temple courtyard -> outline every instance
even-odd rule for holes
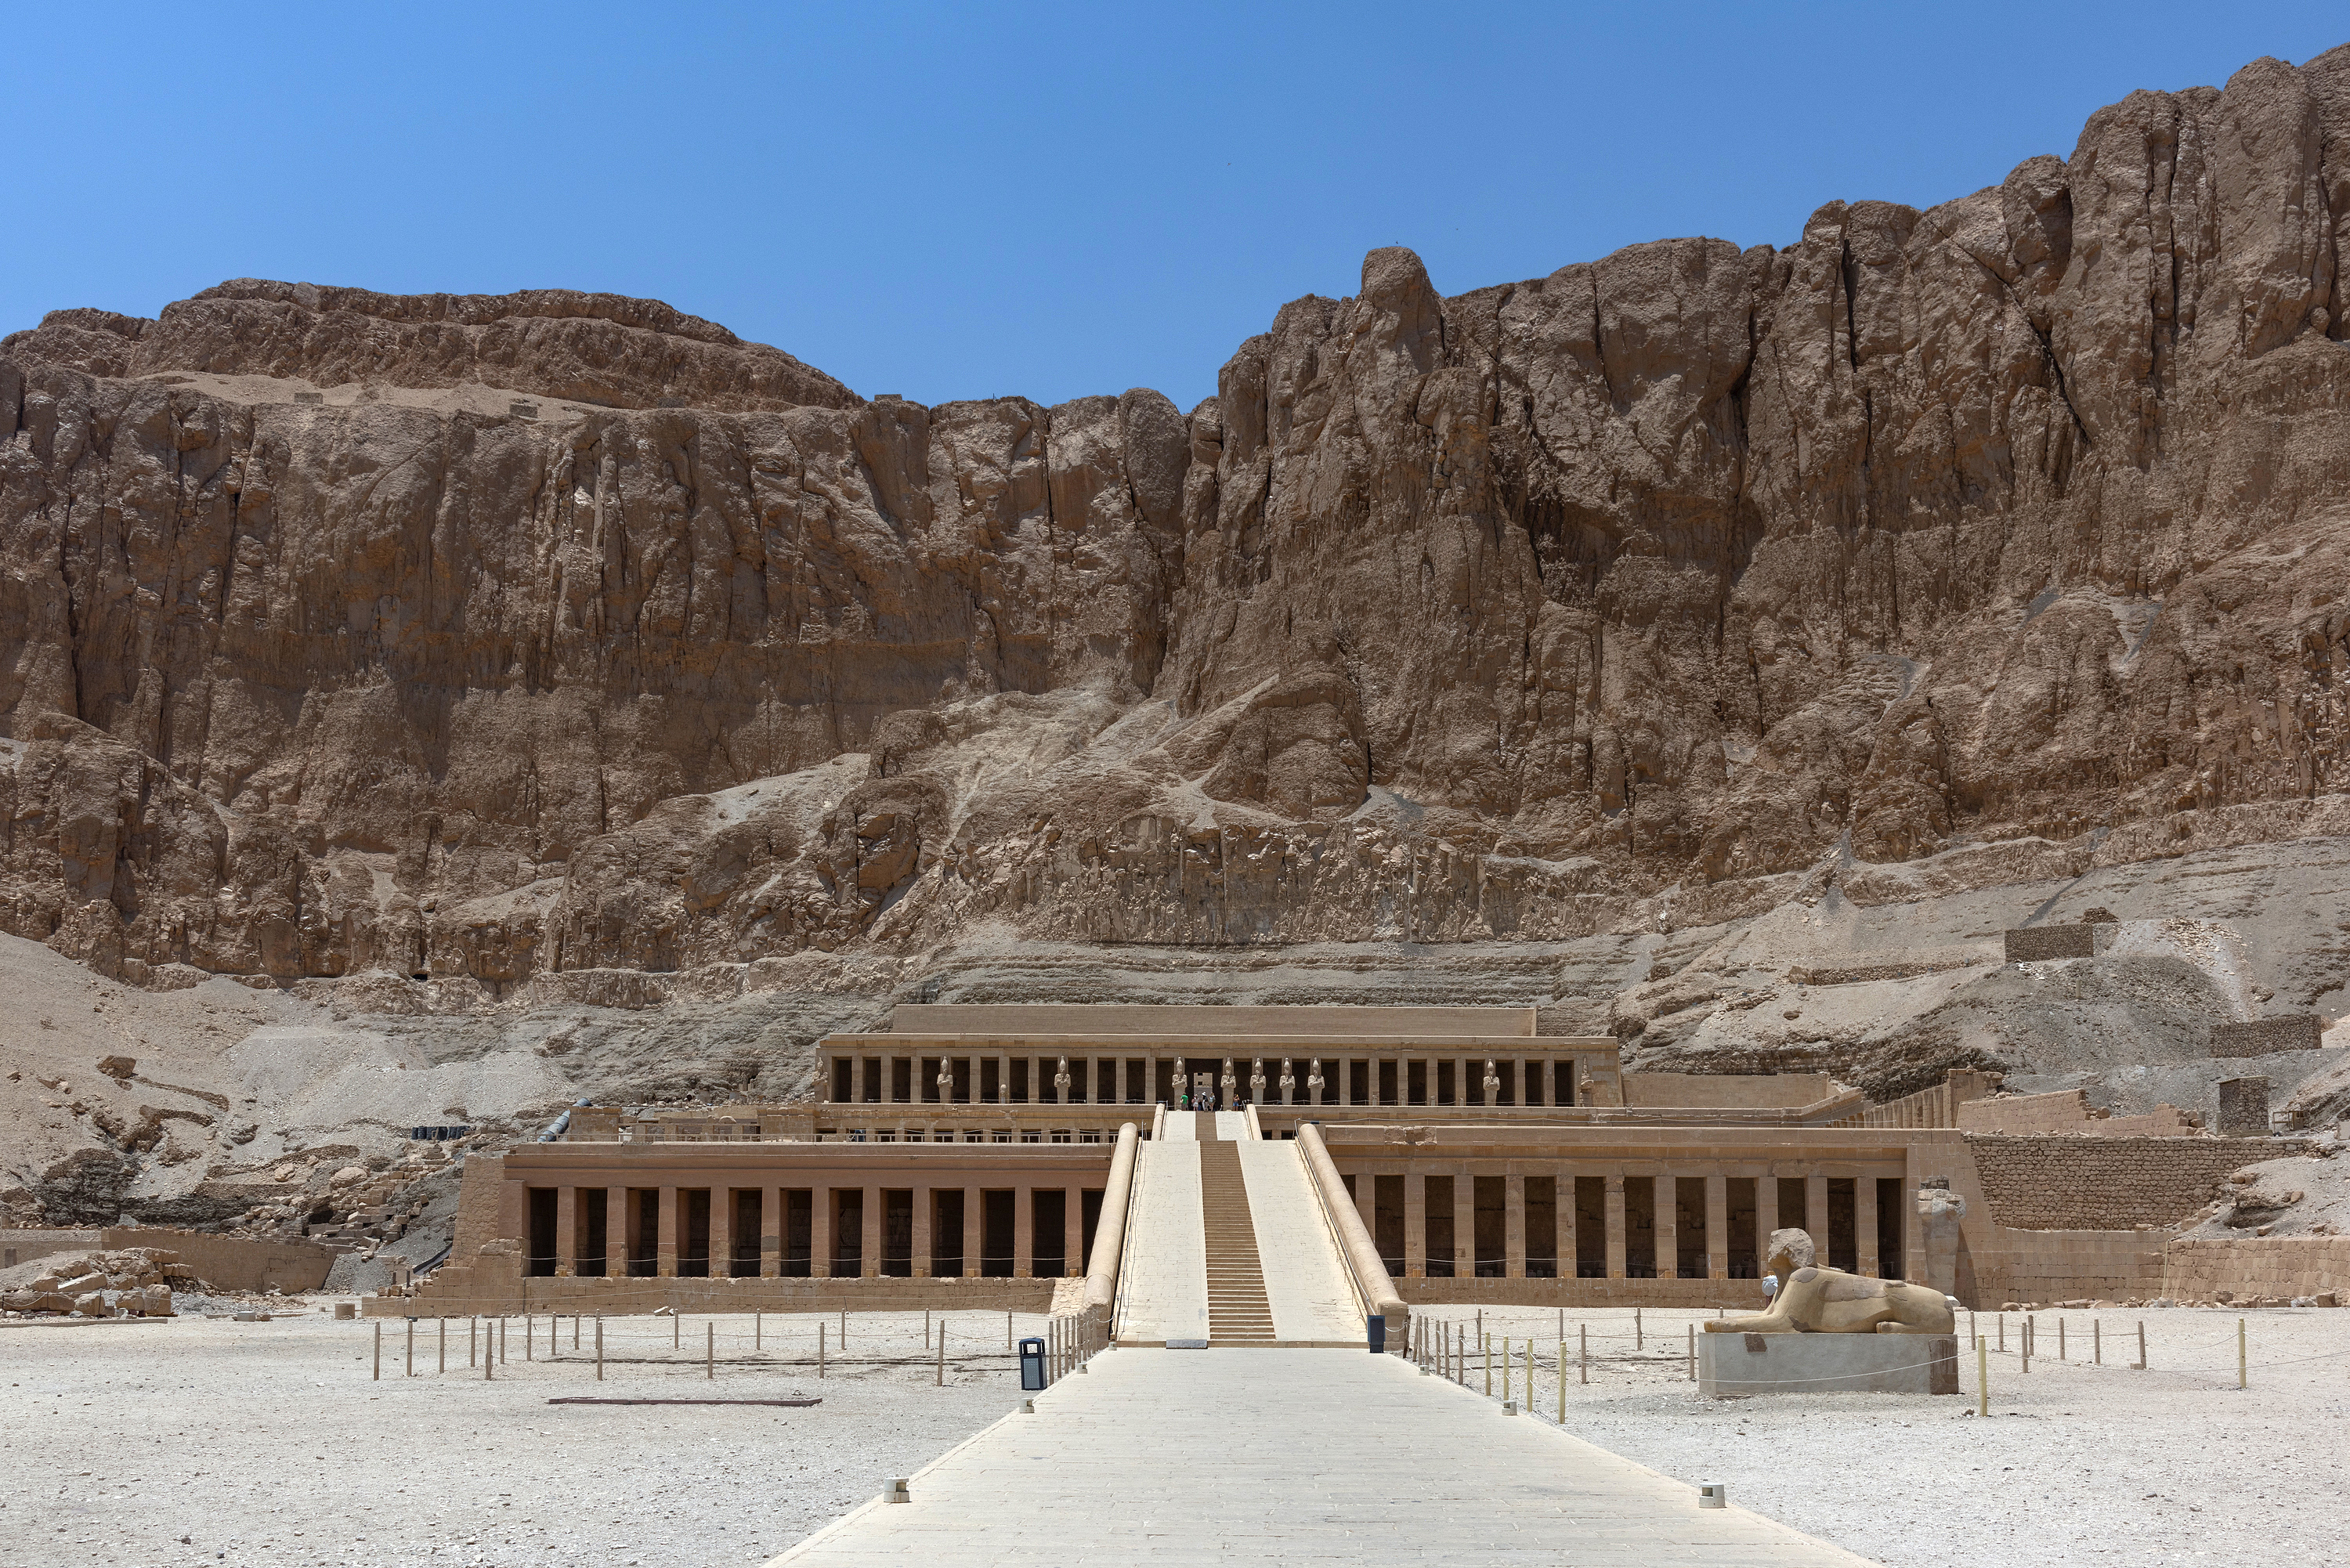
[[[446,1366],[437,1322],[420,1323],[410,1368],[407,1324],[374,1320],[334,1321],[317,1300],[290,1302],[272,1323],[203,1318],[0,1327],[4,1560],[32,1564],[757,1564],[792,1550],[809,1563],[905,1558],[910,1542],[941,1563],[1087,1554],[1174,1561],[1240,1554],[1368,1562],[1887,1563],[1914,1568],[2063,1563],[2345,1563],[2334,1503],[2346,1486],[2335,1434],[2350,1404],[2350,1311],[2273,1310],[2244,1314],[2249,1388],[2237,1389],[2237,1314],[2206,1309],[2106,1313],[2041,1314],[2031,1372],[2021,1369],[2022,1317],[2005,1319],[2006,1352],[1991,1354],[1991,1419],[1980,1419],[1972,1355],[1957,1397],[1807,1394],[1703,1400],[1687,1376],[1691,1312],[1568,1312],[1563,1430],[1555,1311],[1426,1307],[1420,1315],[1496,1344],[1492,1397],[1478,1355],[1457,1386],[1400,1360],[1329,1350],[1108,1350],[1014,1415],[1022,1397],[1001,1311],[932,1316],[914,1314],[851,1314],[844,1351],[838,1314],[608,1319],[603,1380],[595,1378],[593,1325],[540,1318],[504,1324],[504,1358],[485,1381],[472,1323],[451,1320]],[[1530,1413],[1503,1414],[1499,1345],[1512,1345],[1511,1396],[1525,1406],[1524,1348],[1535,1356]],[[550,1399],[790,1400],[818,1404],[549,1404]],[[908,1505],[865,1507],[889,1476],[911,1478]],[[1731,1509],[1699,1511],[1698,1482],[1725,1482]],[[2130,1369],[2143,1319],[2151,1369]],[[1997,1344],[2001,1321],[1960,1316]]]

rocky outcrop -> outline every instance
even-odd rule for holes
[[[1066,403],[864,401],[795,360],[651,303],[570,294],[405,298],[285,284],[224,284],[147,322],[73,310],[0,346],[0,927],[150,984],[227,974],[509,988],[578,970],[671,971],[847,948],[913,954],[989,923],[1025,940],[1198,943],[1571,938],[1722,922],[1827,888],[1862,902],[1909,897],[1908,865],[2014,867],[2178,853],[2206,831],[2286,836],[2341,815],[2342,680],[2350,668],[2350,358],[2337,293],[2350,223],[2350,47],[2300,66],[2256,61],[2220,90],[2137,94],[2093,117],[2075,149],[1936,209],[1833,202],[1785,249],[1666,240],[1529,281],[1443,297],[1409,251],[1373,252],[1357,297],[1292,302],[1188,415],[1146,389]],[[532,417],[466,400],[480,386],[557,400]]]

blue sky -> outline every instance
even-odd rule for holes
[[[78,304],[145,315],[227,276],[281,277],[402,292],[565,286],[654,296],[787,349],[855,386],[931,401],[1018,392],[1045,401],[1147,384],[1187,405],[1213,391],[1216,368],[1290,297],[1352,293],[1366,248],[1409,244],[1447,294],[1535,275],[1644,239],[1698,234],[1784,244],[1824,201],[1876,197],[1927,205],[1993,182],[2026,156],[2068,152],[2086,114],[2134,88],[2213,85],[2262,54],[2299,61],[2350,38],[2350,11],[2320,5],[315,5],[12,6],[0,55],[9,133],[0,179],[9,232],[0,275],[0,332]]]

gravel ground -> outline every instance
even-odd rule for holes
[[[551,1362],[542,1318],[528,1363],[516,1319],[494,1382],[467,1368],[463,1321],[452,1324],[451,1372],[439,1374],[432,1325],[419,1325],[417,1377],[401,1376],[406,1325],[385,1324],[383,1379],[369,1378],[375,1323],[332,1323],[309,1302],[269,1324],[190,1316],[167,1322],[0,1325],[0,1373],[14,1419],[0,1425],[0,1565],[589,1563],[662,1568],[760,1563],[1009,1409],[1019,1398],[1000,1314],[955,1314],[944,1390],[922,1345],[921,1314],[853,1314],[845,1364],[833,1316],[765,1317],[757,1360],[745,1316],[682,1321],[608,1319],[605,1382],[593,1380],[591,1325],[573,1353],[567,1319]],[[2051,1314],[2029,1376],[2017,1368],[2020,1316],[2008,1317],[2008,1354],[1991,1356],[1992,1419],[1976,1419],[1971,1358],[1958,1399],[1855,1395],[1699,1400],[1686,1376],[1687,1313],[1646,1312],[1638,1351],[1629,1311],[1567,1314],[1570,1380],[1578,1328],[1592,1332],[1591,1384],[1567,1383],[1569,1429],[1676,1478],[1727,1481],[1734,1501],[1901,1568],[2124,1563],[2350,1565],[2337,1515],[2346,1487],[2336,1434],[2350,1407],[2350,1310],[2250,1313],[2251,1391],[2234,1389],[2236,1314],[2175,1308],[2106,1314],[2108,1366],[2056,1361]],[[1555,1314],[1509,1308],[1483,1314],[1487,1332],[1537,1338],[1536,1409],[1556,1412]],[[561,1397],[822,1397],[817,1407],[550,1406]],[[2154,1371],[2126,1369],[2143,1317]],[[714,1326],[721,1366],[714,1384],[703,1376],[703,1335]],[[811,1365],[817,1323],[829,1324],[827,1377]],[[2085,1354],[2087,1314],[2067,1314],[2075,1355]],[[1424,1315],[1473,1324],[1473,1312],[1436,1307]]]
[[[2181,1563],[2208,1568],[2350,1565],[2341,1511],[2350,1490],[2339,1433],[2350,1407],[2350,1310],[2270,1310],[2246,1314],[2250,1389],[2235,1388],[2237,1314],[2210,1309],[2103,1312],[2107,1365],[2087,1366],[2090,1314],[2039,1314],[2038,1347],[2027,1376],[2018,1367],[2021,1314],[2007,1315],[2007,1353],[1991,1355],[1991,1419],[1978,1419],[1973,1355],[1961,1355],[1962,1397],[1795,1395],[1723,1400],[1700,1399],[1687,1375],[1687,1327],[1709,1314],[1643,1312],[1644,1347],[1636,1350],[1630,1310],[1566,1314],[1568,1430],[1677,1479],[1726,1481],[1732,1501],[1901,1568],[2008,1568],[2012,1565]],[[1529,1309],[1487,1310],[1486,1333],[1536,1337],[1535,1410],[1555,1418],[1557,1314]],[[1591,1331],[1591,1383],[1575,1381],[1578,1330]],[[2143,1319],[2152,1371],[2127,1370]],[[1438,1306],[1423,1314],[1475,1327],[1472,1311]],[[2056,1360],[2054,1322],[2065,1318],[2072,1360]],[[1997,1317],[1981,1314],[1980,1328],[1996,1343]]]
[[[547,1319],[536,1320],[536,1359],[525,1362],[521,1319],[510,1320],[507,1360],[490,1382],[466,1368],[465,1321],[452,1322],[452,1371],[439,1375],[433,1324],[419,1324],[416,1377],[402,1377],[406,1324],[385,1322],[382,1380],[370,1379],[375,1321],[334,1323],[312,1301],[278,1303],[295,1314],[263,1324],[193,1316],[153,1322],[0,1324],[0,1378],[10,1419],[0,1423],[0,1566],[200,1564],[637,1564],[658,1568],[759,1563],[1010,1409],[1020,1398],[1001,1313],[953,1314],[945,1388],[937,1387],[920,1314],[851,1314],[847,1360],[840,1355],[837,1314],[763,1318],[764,1359],[754,1362],[750,1317],[685,1318],[673,1350],[669,1318],[608,1319],[606,1380],[594,1381],[591,1323],[576,1353],[564,1319],[556,1361],[546,1360]],[[682,1398],[821,1397],[816,1407],[551,1406],[561,1396]],[[817,1323],[830,1324],[827,1376],[813,1375]],[[714,1383],[704,1377],[704,1333],[714,1324],[720,1361]],[[1041,1317],[1022,1314],[1018,1332],[1041,1333]]]

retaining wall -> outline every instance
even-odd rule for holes
[[[2165,1248],[2165,1293],[2184,1300],[2210,1300],[2221,1290],[2240,1298],[2278,1297],[2289,1300],[2327,1293],[2350,1299],[2350,1236],[2271,1237],[2178,1239]]]
[[[2125,1231],[2142,1224],[2170,1230],[2211,1200],[2222,1178],[2245,1165],[2305,1152],[2306,1145],[2298,1139],[2070,1136],[2018,1137],[1967,1134],[1966,1140],[1976,1162],[1991,1218],[2004,1227],[2033,1231]]]

